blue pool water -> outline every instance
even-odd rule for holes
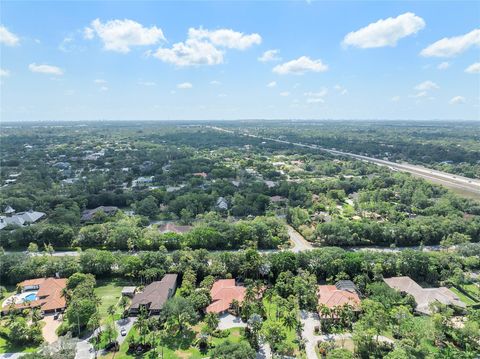
[[[34,293],[32,293],[24,297],[24,301],[26,302],[30,302],[36,300],[36,294]]]

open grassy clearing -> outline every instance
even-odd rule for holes
[[[195,325],[194,329],[187,332],[182,336],[170,336],[164,346],[158,346],[155,356],[153,349],[144,355],[144,358],[155,358],[162,357],[161,353],[163,352],[163,359],[181,359],[185,358],[194,359],[199,359],[209,357],[210,353],[210,349],[207,353],[201,353],[198,348],[194,346],[195,339],[199,329],[202,325]],[[137,330],[134,327],[128,334],[126,340],[122,344],[118,353],[111,353],[101,358],[112,359],[127,359],[141,357],[131,354],[127,354],[129,338],[132,337],[138,338]],[[235,328],[226,330],[229,334],[226,338],[218,338],[212,337],[210,343],[216,346],[223,342],[228,341],[237,343],[244,340],[243,336],[244,330],[243,328]]]

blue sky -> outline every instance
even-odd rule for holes
[[[1,6],[0,31],[1,69],[0,100],[2,121],[49,120],[77,120],[264,119],[447,119],[480,120],[480,4],[476,2],[445,1],[401,2],[358,1],[352,2],[176,2],[28,2],[2,1]]]

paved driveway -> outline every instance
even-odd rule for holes
[[[315,347],[321,336],[315,335],[314,328],[320,325],[320,320],[318,314],[311,312],[301,311],[300,314],[301,321],[303,325],[302,336],[305,341],[305,349],[308,359],[314,359],[318,357],[315,351]]]
[[[240,318],[228,313],[223,313],[219,318],[219,322],[218,329],[223,330],[224,330],[237,327],[246,327],[246,323],[243,322]]]
[[[4,354],[0,354],[0,359],[17,359],[26,354],[23,353],[2,353]]]
[[[56,329],[60,326],[61,322],[61,320],[55,320],[53,314],[49,315],[45,315],[43,319],[43,321],[45,324],[42,329],[43,338],[50,344],[54,342],[58,339],[58,337],[56,333]]]
[[[124,342],[127,336],[121,336],[120,332],[122,328],[126,328],[125,329],[128,335],[129,330],[130,331],[137,319],[137,317],[127,317],[127,318],[116,321],[116,327],[118,332],[117,341],[120,345]]]

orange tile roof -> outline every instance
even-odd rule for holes
[[[340,290],[334,285],[319,285],[318,288],[318,303],[323,304],[330,308],[333,308],[337,306],[342,306],[346,304],[351,304],[355,309],[359,307],[361,301],[357,293],[344,290]]]
[[[64,309],[66,306],[66,301],[62,294],[63,289],[66,287],[67,279],[47,278],[40,278],[23,281],[17,285],[21,287],[36,285],[39,285],[39,289],[36,295],[38,299],[27,303],[16,304],[14,308],[21,309],[31,308],[40,306],[43,311],[47,311]]]
[[[211,291],[212,302],[206,309],[207,313],[213,312],[214,313],[220,313],[225,311],[229,309],[232,302],[235,298],[239,303],[243,302],[245,294],[246,288],[242,286],[235,286],[235,279],[223,279],[221,280],[217,280],[213,285]]]

